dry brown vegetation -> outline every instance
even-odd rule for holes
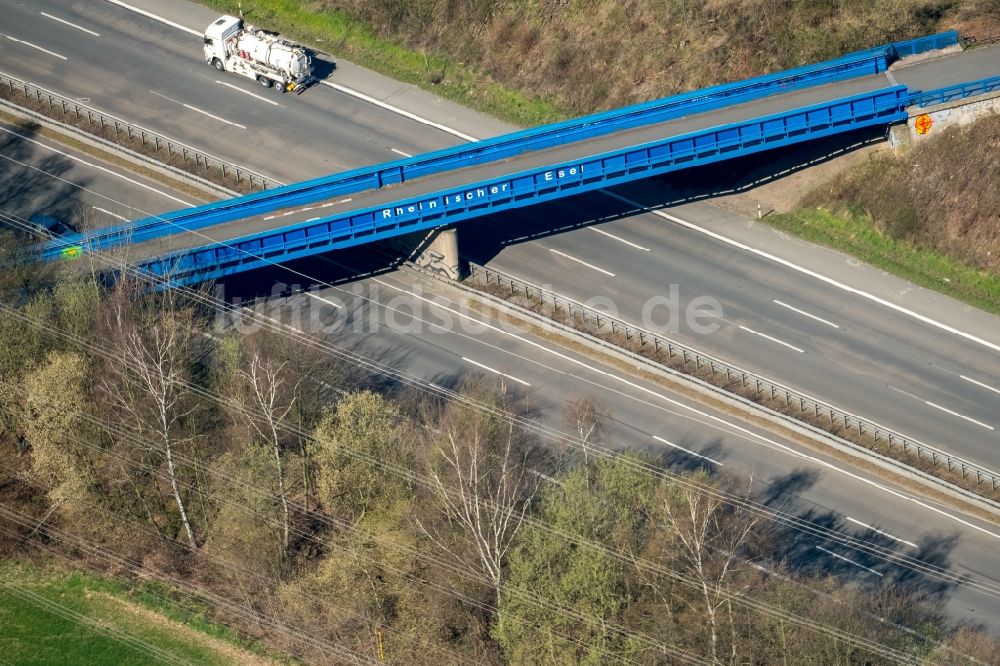
[[[965,127],[951,128],[900,158],[881,152],[863,164],[843,172],[806,196],[802,203],[808,207],[822,206],[837,211],[864,215],[882,232],[894,238],[933,248],[985,271],[1000,275],[1000,121],[1000,117],[989,117]]]
[[[373,26],[378,35],[414,50],[446,55],[503,85],[550,100],[573,114],[603,109],[829,58],[857,49],[955,27],[972,36],[1000,31],[1000,3],[996,0],[842,0],[711,0],[704,2],[689,0],[470,0],[419,0],[403,3],[392,0],[325,0],[315,8],[338,9]]]

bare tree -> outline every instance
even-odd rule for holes
[[[107,324],[117,359],[109,365],[108,375],[101,384],[103,391],[126,425],[134,431],[138,441],[148,442],[164,458],[172,494],[189,544],[193,549],[198,546],[186,506],[180,492],[175,457],[176,450],[194,439],[185,433],[183,423],[193,410],[188,399],[187,380],[190,348],[195,329],[191,312],[177,308],[169,296],[158,298],[144,294],[140,286],[123,281],[110,299],[106,316]]]
[[[275,462],[279,495],[283,510],[283,543],[286,550],[289,543],[289,510],[284,481],[284,475],[282,467],[282,439],[280,433],[284,428],[284,421],[294,406],[297,384],[288,393],[291,397],[286,399],[284,390],[285,382],[284,369],[286,364],[263,359],[259,351],[255,350],[249,360],[248,368],[238,368],[237,373],[245,391],[244,404],[238,406],[238,411],[258,439],[271,449]]]
[[[460,530],[471,542],[471,554],[455,547],[437,529],[429,529],[420,522],[420,527],[432,541],[460,564],[483,574],[493,586],[498,602],[504,579],[504,563],[540,482],[527,466],[527,452],[515,433],[513,423],[506,421],[499,430],[482,421],[480,415],[464,437],[455,432],[455,428],[448,428],[440,446],[435,451],[438,465],[430,465],[434,493],[450,528]]]
[[[731,634],[731,662],[736,662],[736,642],[733,627],[728,580],[741,550],[748,540],[758,520],[745,515],[738,507],[729,513],[720,498],[688,487],[678,488],[673,497],[667,497],[663,504],[665,522],[675,541],[679,557],[699,588],[709,635],[709,648],[713,664],[721,664],[719,657],[720,612],[728,609]]]
[[[591,397],[585,396],[567,402],[563,411],[564,422],[576,432],[584,454],[584,465],[589,464],[589,449],[592,442],[600,438],[603,433],[604,422],[608,414],[598,401]]]

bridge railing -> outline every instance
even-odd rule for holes
[[[577,160],[538,168],[394,202],[335,215],[210,245],[178,251],[143,263],[147,271],[170,278],[176,286],[232,274],[277,261],[284,261],[445,225],[494,212],[555,199],[689,167],[737,157],[817,138],[905,119],[906,87],[895,86],[794,110],[673,137]]]
[[[893,54],[898,58],[910,57],[929,51],[941,49],[960,44],[960,37],[958,31],[953,30],[915,39],[891,43],[887,50],[891,61]]]
[[[776,94],[862,75],[879,73],[887,68],[886,53],[891,50],[917,51],[942,41],[957,41],[957,33],[945,33],[910,42],[900,42],[846,55],[837,59],[690,92],[589,116],[529,129],[400,160],[349,171],[238,198],[138,221],[133,224],[168,235],[182,229],[198,229],[239,217],[266,213],[281,207],[304,205],[320,200],[378,188],[446,171],[503,159],[526,152],[540,150],[690,114],[703,112]],[[87,239],[95,247],[107,248],[127,240],[131,233],[95,231]],[[57,258],[66,243],[81,243],[80,236],[48,242],[43,255],[45,259]]]
[[[941,104],[977,95],[1000,91],[1000,75],[928,91],[914,91],[910,93],[909,106],[926,107]]]
[[[86,124],[90,132],[112,139],[125,146],[147,148],[158,153],[165,152],[168,161],[175,158],[198,167],[218,172],[225,178],[231,177],[239,184],[246,183],[252,188],[271,189],[281,187],[281,183],[249,169],[231,163],[190,146],[72,99],[7,74],[0,72],[0,88],[5,88],[13,95],[17,93],[50,111],[59,111],[62,117],[78,124]]]
[[[886,447],[890,452],[901,452],[919,461],[927,461],[993,490],[1000,489],[1000,477],[997,473],[862,417],[834,406],[772,380],[576,301],[491,268],[470,264],[471,279],[485,286],[493,286],[538,305],[548,312],[578,320],[595,332],[616,337],[647,352],[652,352],[709,378],[718,386],[731,388],[756,400],[782,406],[806,420],[819,421],[831,431],[840,431],[870,442],[870,448]]]

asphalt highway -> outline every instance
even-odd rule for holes
[[[824,281],[804,277],[799,271],[731,245],[712,241],[708,261],[705,234],[654,214],[637,215],[520,243],[508,235],[511,227],[527,232],[540,227],[538,220],[556,216],[567,224],[613,217],[621,210],[621,201],[600,194],[572,199],[560,205],[490,217],[461,236],[464,246],[481,249],[477,261],[583,302],[593,299],[596,306],[611,306],[618,316],[676,339],[994,470],[1000,467],[1000,352],[934,327],[914,321],[913,317]],[[687,221],[710,221],[723,229],[746,227],[747,219],[721,208],[687,204],[665,213]],[[687,323],[684,316],[691,303],[706,297],[718,304],[720,316],[701,320],[717,324],[717,331],[705,334]],[[658,200],[657,183],[649,183],[618,191],[635,202]],[[863,289],[865,280],[844,257],[836,269]],[[973,311],[966,316],[988,320],[997,318]],[[777,238],[786,247],[796,242]],[[987,338],[997,340],[998,327]],[[792,250],[791,262],[802,261]]]
[[[476,373],[504,381],[513,390],[522,391],[538,414],[530,425],[551,446],[565,446],[562,436],[568,429],[561,416],[565,400],[577,397],[595,397],[610,413],[600,444],[613,449],[643,450],[658,456],[673,469],[698,468],[753,476],[753,496],[761,503],[799,518],[798,526],[782,538],[784,551],[774,554],[798,569],[831,573],[872,588],[888,584],[900,585],[941,603],[951,618],[1000,627],[1000,561],[983,555],[997,550],[1000,528],[940,505],[802,445],[746,424],[743,419],[705,407],[653,380],[633,377],[627,368],[560,347],[549,340],[478,313],[458,290],[410,273],[376,271],[374,275],[265,302],[258,313],[386,367],[416,390],[456,386],[463,377]],[[125,180],[108,172],[113,166],[92,160],[69,160],[65,172],[57,169],[61,162],[45,161],[52,150],[69,152],[54,142],[47,148],[31,144],[31,153],[2,147],[0,154],[36,166],[15,175],[35,192],[61,186],[64,198],[76,191],[87,205],[159,208],[172,207],[163,195],[181,198],[187,195],[161,187],[159,193],[151,193],[142,179]],[[301,283],[302,274],[352,275],[372,272],[373,263],[355,264],[353,257],[317,257],[307,265],[269,268],[269,281],[277,285]],[[247,285],[222,283],[231,293]],[[11,173],[8,159],[0,173]]]

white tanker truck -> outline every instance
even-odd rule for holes
[[[219,18],[206,29],[204,37],[204,55],[206,61],[220,71],[230,71],[255,79],[263,88],[272,88],[279,93],[296,90],[301,91],[311,80],[313,71],[311,58],[304,48],[280,37],[275,33],[244,24],[242,19],[227,15]]]

